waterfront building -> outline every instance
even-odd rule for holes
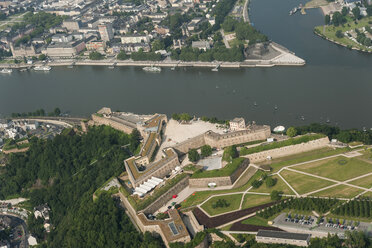
[[[229,122],[231,132],[232,131],[236,131],[243,130],[247,127],[246,126],[244,118],[235,118]]]
[[[83,50],[84,50],[86,46],[84,41],[78,40],[79,41],[71,42],[65,42],[52,44],[48,45],[48,46],[45,52],[47,56],[54,57],[72,57],[78,54]]]
[[[148,35],[142,34],[131,34],[133,35],[129,35],[121,36],[121,43],[124,44],[142,43],[149,43],[150,41],[150,39]]]
[[[193,41],[192,44],[192,48],[196,48],[200,50],[204,50],[205,51],[211,48],[210,43],[207,41]]]
[[[102,24],[98,25],[98,29],[102,40],[105,41],[110,41],[114,36],[112,25],[111,23],[105,23],[107,24]]]

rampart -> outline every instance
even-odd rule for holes
[[[219,134],[212,131],[208,131],[205,133],[180,143],[173,147],[176,151],[183,154],[187,153],[190,149],[199,148],[204,145],[208,145],[215,148],[220,149],[230,146],[249,142],[259,140],[265,140],[271,135],[271,131],[269,126],[263,125],[265,126],[252,126],[245,130],[227,133],[228,134]]]
[[[239,167],[229,176],[218,177],[204,178],[190,178],[189,181],[189,187],[191,188],[195,188],[208,187],[209,182],[210,183],[216,183],[216,186],[230,186],[234,184],[234,183],[245,170],[249,165],[249,163],[250,163],[248,159],[245,159]]]
[[[269,157],[274,158],[278,158],[292,155],[322,148],[328,146],[329,142],[329,141],[328,137],[324,137],[316,140],[314,140],[304,143],[282,147],[270,150],[260,152],[243,156],[249,159],[251,163],[256,163],[264,161]]]
[[[150,204],[150,205],[140,212],[147,214],[151,213],[152,214],[162,207],[163,206],[172,199],[172,196],[177,194],[187,187],[189,183],[189,176],[188,176],[184,178],[162,195],[156,200]]]
[[[108,118],[99,116],[96,114],[92,114],[92,119],[95,125],[105,125],[110,126],[115,129],[124,132],[129,134],[136,128],[132,125],[127,124],[123,121],[125,120],[120,120],[120,122],[109,117]]]

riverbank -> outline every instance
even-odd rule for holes
[[[223,68],[236,68],[259,67],[289,66],[304,66],[306,61],[298,57],[292,52],[276,43],[272,42],[270,46],[279,53],[274,58],[263,60],[265,59],[249,59],[242,62],[224,62],[220,61],[206,62],[202,62],[198,61],[194,62],[174,61],[170,60],[156,61],[140,61],[126,60],[124,61],[115,59],[95,60],[91,60],[87,59],[83,60],[71,59],[65,59],[55,60],[46,64],[51,67],[58,66],[81,66],[85,65],[96,66],[126,66],[139,67],[152,66],[176,68],[177,67],[196,67],[214,68],[218,67]],[[7,68],[18,69],[27,68],[31,69],[33,66],[42,64],[42,62],[36,62],[35,64],[31,65],[23,63],[19,64],[9,63],[10,64],[4,63],[0,64],[0,68]]]

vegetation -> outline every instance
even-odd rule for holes
[[[238,157],[239,155],[239,154],[235,145],[231,146],[230,146],[224,149],[224,151],[222,159],[224,161],[229,162]]]
[[[130,58],[131,57],[124,52],[125,51],[119,51],[121,52],[117,55],[117,59],[122,60],[126,60]]]
[[[179,114],[178,113],[174,113],[173,115],[172,113],[172,119],[179,121],[189,121],[193,118],[192,117],[191,115],[187,113],[183,113]]]
[[[230,204],[227,200],[226,202],[226,199],[218,199],[217,201],[212,204],[212,208],[226,208],[230,206]]]
[[[141,48],[140,51],[131,53],[131,59],[133,59],[135,61],[160,61],[161,59],[161,54],[160,54],[153,52],[143,52],[143,51]]]
[[[279,201],[281,198],[282,192],[275,190],[273,190],[270,194],[271,200],[275,201]]]
[[[57,106],[52,112],[48,112],[48,113],[43,109],[39,109],[33,112],[31,112],[25,113],[27,112],[19,113],[12,113],[11,116],[12,118],[25,117],[30,117],[55,116],[59,116],[61,115],[61,111]]]
[[[32,206],[48,203],[51,208],[51,224],[55,227],[47,237],[47,247],[138,247],[142,245],[158,247],[162,245],[161,241],[152,237],[148,232],[144,236],[136,230],[123,210],[119,209],[114,199],[104,193],[93,203],[92,193],[111,177],[121,175],[123,168],[122,161],[129,157],[129,152],[134,152],[122,148],[123,146],[137,141],[128,135],[106,126],[91,127],[88,132],[81,135],[75,134],[73,130],[68,130],[57,136],[52,140],[43,140],[35,138],[30,139],[31,148],[24,154],[12,154],[3,174],[0,175],[0,198],[3,199],[16,194],[29,198]],[[36,189],[32,187],[36,181],[40,181],[43,187]],[[35,228],[39,228],[36,221],[33,233],[40,234]]]
[[[315,211],[321,214],[325,213],[329,211],[340,203],[340,201],[335,199],[307,198],[289,198],[291,199],[283,200],[277,204],[271,207],[269,207],[257,213],[257,216],[267,219],[272,216],[283,211],[285,209],[303,211]]]
[[[207,231],[202,231],[204,232],[200,232],[196,233],[195,237],[189,242],[187,243],[178,242],[170,243],[170,248],[193,248],[197,246],[202,243],[205,238],[207,235]]]
[[[357,217],[370,218],[372,215],[372,203],[370,199],[365,199],[359,200],[355,199],[350,201],[339,206],[339,207],[332,210],[332,213],[336,215],[343,216]]]
[[[297,135],[297,131],[296,128],[292,127],[290,127],[289,129],[288,127],[286,134],[288,135],[286,136],[293,137]]]
[[[255,189],[259,188],[263,183],[263,181],[261,180],[254,180],[251,184],[251,186]]]
[[[196,162],[200,159],[200,155],[196,149],[190,149],[188,153],[188,157],[191,162]]]
[[[270,144],[262,145],[254,147],[248,149],[243,147],[240,152],[240,155],[246,155],[260,152],[268,150],[274,149],[291,145],[295,145],[308,142],[314,140],[324,137],[324,135],[319,134],[316,134],[312,135],[307,135],[282,141],[271,143]]]
[[[228,164],[224,167],[220,169],[205,171],[196,171],[192,176],[192,178],[203,178],[220,177],[229,176],[233,173],[238,169],[245,159],[246,158],[235,158],[237,159],[233,159],[231,163]]]
[[[100,53],[96,51],[92,51],[89,55],[89,59],[94,60],[102,60],[104,57],[105,56]]]
[[[205,145],[201,147],[201,156],[203,157],[207,157],[212,155],[212,150],[211,146],[207,145]]]
[[[242,194],[233,194],[229,195],[215,196],[206,202],[202,205],[201,206],[207,213],[211,215],[215,215],[235,210],[239,209],[240,203],[242,198]]]

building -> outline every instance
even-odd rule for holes
[[[149,43],[150,41],[150,39],[148,35],[136,34],[132,34],[134,35],[126,35],[121,37],[121,43],[124,44],[141,43]]]
[[[78,31],[80,29],[81,23],[81,22],[77,20],[73,20],[69,19],[70,20],[64,20],[62,26],[63,27],[67,29],[69,31]]]
[[[306,246],[308,246],[310,242],[311,234],[295,233],[291,233],[287,232],[277,231],[259,230],[256,236],[256,240],[258,243],[279,244],[285,244],[308,247]]]
[[[111,23],[105,23],[107,24],[102,24],[98,25],[98,29],[102,40],[105,41],[110,41],[114,36],[112,25]]]
[[[210,45],[211,44],[207,41],[193,41],[192,44],[192,48],[196,48],[200,50],[204,50],[205,51],[211,48]]]
[[[47,56],[54,57],[73,57],[75,56],[85,49],[86,46],[84,41],[78,40],[80,41],[72,42],[66,42],[51,44],[48,46],[45,52]]]
[[[106,43],[105,41],[101,41],[93,40],[91,41],[90,41],[86,43],[86,47],[88,51],[93,51],[104,52],[106,48]]]
[[[235,118],[229,122],[231,132],[232,131],[238,131],[243,130],[247,127],[246,126],[244,118]]]

